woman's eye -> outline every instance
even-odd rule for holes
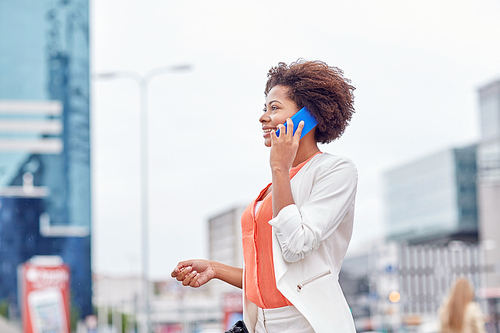
[[[270,106],[269,109],[273,111],[275,111],[279,108],[278,107],[273,105],[274,106]],[[266,107],[264,107],[263,110],[264,113],[268,111]]]

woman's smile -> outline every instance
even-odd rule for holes
[[[266,136],[270,136],[271,131],[273,130],[277,130],[277,128],[275,127],[263,126],[262,128],[263,132],[263,136],[266,137]]]

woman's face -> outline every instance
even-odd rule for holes
[[[287,97],[288,88],[284,86],[278,85],[272,88],[268,93],[264,109],[264,114],[259,118],[262,125],[263,135],[266,147],[271,147],[271,130],[277,130],[277,125],[285,123],[287,118],[291,118],[299,109],[295,102]]]

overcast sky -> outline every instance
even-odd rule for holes
[[[438,151],[475,142],[479,137],[478,88],[500,77],[500,0],[446,0],[256,1],[199,0],[185,1],[144,0],[93,0],[91,4],[91,72],[96,73],[119,70],[137,71],[142,74],[153,68],[167,65],[192,64],[192,71],[166,74],[152,79],[149,90],[150,116],[150,275],[156,279],[166,278],[178,260],[207,256],[207,219],[235,205],[247,205],[270,180],[268,156],[258,120],[264,103],[263,93],[267,71],[281,61],[288,63],[297,59],[322,60],[343,70],[355,87],[355,114],[343,137],[333,143],[321,146],[322,151],[348,156],[358,166],[359,178],[355,225],[351,249],[359,248],[363,243],[383,236],[384,228],[382,175],[387,170]],[[93,266],[95,273],[136,274],[140,272],[139,94],[137,84],[129,79],[92,80]]]

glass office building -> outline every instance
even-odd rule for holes
[[[17,266],[35,255],[59,255],[71,268],[71,290],[73,306],[82,318],[92,313],[91,295],[90,234],[90,153],[89,130],[89,55],[88,0],[18,0],[14,1],[0,1],[0,273],[0,300],[8,300],[13,309],[18,309],[17,290]]]
[[[477,211],[476,178],[477,171],[476,160],[476,144],[468,147],[445,150],[401,167],[386,172],[384,176],[385,186],[385,202],[388,239],[413,243],[445,243],[451,240],[477,241],[478,223]]]

